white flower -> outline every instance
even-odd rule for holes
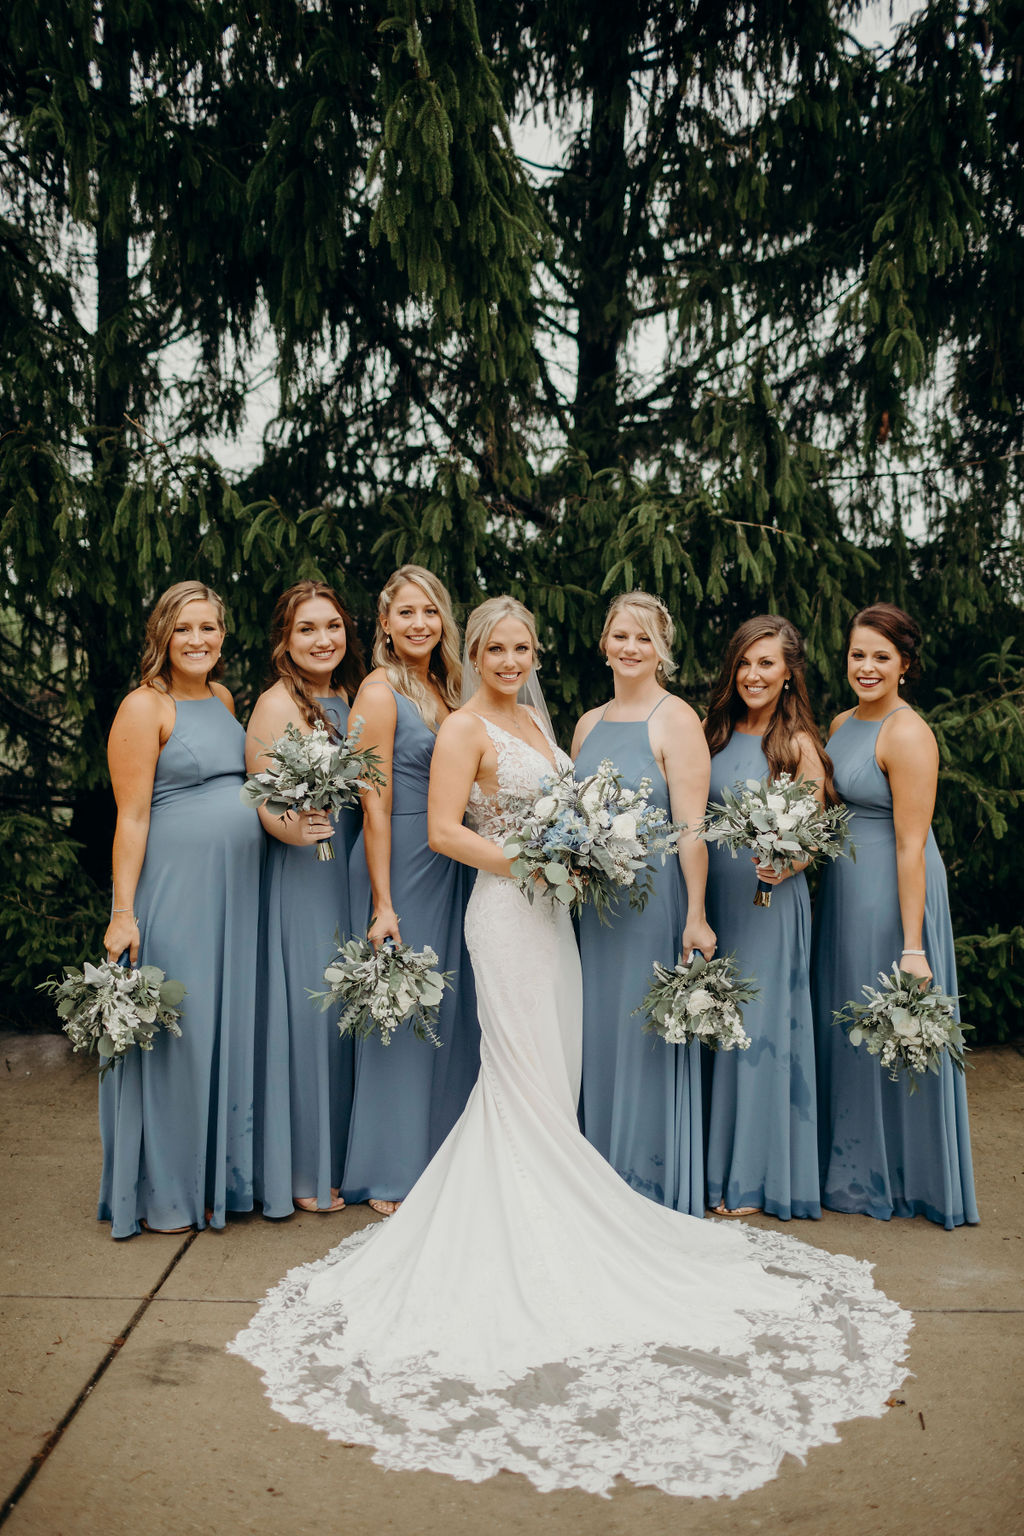
[[[777,793],[768,793],[765,798],[766,809],[775,812],[786,812],[787,801],[785,796]]]
[[[892,1024],[894,1032],[902,1039],[909,1042],[920,1042],[921,1036],[920,1021],[905,1009],[895,1008],[892,1013]]]
[[[621,812],[612,819],[610,830],[613,837],[626,841],[636,841],[637,825],[635,813],[627,812]]]
[[[706,989],[697,987],[687,997],[687,1012],[690,1017],[696,1017],[706,1012],[713,1006],[714,1000],[712,996]]]
[[[783,812],[778,815],[777,820],[777,828],[779,832],[787,832],[792,830],[797,824],[799,819],[792,810],[789,812]]]
[[[604,786],[599,779],[595,779],[585,788],[580,798],[580,807],[589,814],[593,814],[600,807],[604,793]]]
[[[535,805],[533,814],[542,821],[548,821],[557,815],[559,808],[559,802],[555,796],[549,794],[540,798]]]

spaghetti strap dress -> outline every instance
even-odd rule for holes
[[[824,870],[814,917],[812,979],[818,1065],[818,1114],[822,1204],[832,1210],[866,1214],[880,1219],[921,1214],[948,1229],[977,1222],[965,1081],[944,1056],[939,1075],[923,1074],[912,1096],[904,1077],[893,1082],[878,1058],[851,1044],[841,1026],[832,1025],[833,1014],[850,1001],[863,1001],[862,986],[873,985],[898,962],[903,936],[897,886],[895,834],[889,783],[874,754],[881,722],[847,717],[829,741],[837,792],[852,810],[850,829],[857,859],[840,858]],[[926,844],[926,890],[923,943],[937,984],[951,996],[958,992],[945,869],[931,829]]]
[[[430,767],[435,737],[409,699],[395,691],[397,714],[392,764],[391,893],[403,941],[417,951],[428,945],[437,953],[439,970],[451,972],[451,990],[444,993],[437,1030],[443,1044],[437,1049],[402,1028],[385,1047],[376,1035],[356,1042],[354,1097],[342,1191],[347,1202],[403,1199],[462,1112],[479,1069],[479,1027],[473,978],[462,929],[473,880],[468,869],[429,849],[427,827],[427,801]],[[362,831],[358,832],[350,860],[352,923],[357,934],[365,935],[372,917],[372,897]],[[364,686],[390,686],[381,680]]]
[[[753,978],[761,991],[743,1010],[743,1022],[752,1044],[744,1051],[715,1052],[712,1059],[707,1173],[709,1206],[753,1207],[781,1219],[820,1217],[817,1145],[814,1038],[809,979],[811,924],[807,881],[802,872],[773,887],[770,909],[755,908],[756,874],[748,851],[733,858],[727,849],[710,846],[707,915],[717,937],[719,955],[734,955],[740,975]],[[712,759],[711,800],[721,801],[723,791],[748,778],[761,780],[770,772],[760,736],[736,732]]]
[[[679,958],[687,910],[686,891],[677,857],[654,863],[650,898],[642,913],[631,908],[624,897],[615,904],[608,925],[601,924],[589,903],[580,914],[579,933],[583,975],[583,1059],[581,1121],[585,1136],[634,1190],[665,1206],[697,1216],[705,1214],[700,1046],[672,1046],[643,1030],[643,1019],[635,1013],[654,978],[654,962],[673,967]],[[610,759],[628,786],[635,789],[643,778],[651,779],[650,801],[669,811],[669,791],[650,742],[648,718],[635,722],[597,720],[581,747],[575,766],[577,779],[594,772],[602,760]]]
[[[333,1190],[341,1186],[353,1096],[354,1060],[352,1037],[341,1038],[337,1028],[338,1007],[324,1013],[308,994],[325,988],[323,973],[337,942],[351,937],[349,857],[360,828],[358,808],[339,812],[335,822],[333,861],[320,861],[313,846],[289,845],[269,836],[261,899],[261,936],[257,995],[255,1191],[266,1217],[279,1218],[292,1214],[294,1198],[315,1198],[320,1209],[330,1209]],[[340,697],[325,697],[316,701],[341,735],[347,727],[349,707]]]
[[[248,1211],[253,1207],[253,1068],[260,875],[265,838],[257,816],[240,802],[246,733],[221,700],[177,700],[174,728],[157,761],[146,850],[135,899],[141,939],[139,962],[156,966],[185,985],[180,1038],[158,1031],[151,1052],[131,1051],[99,1084],[103,1162],[97,1218],[111,1223],[113,1238],[134,1236],[143,1220],[160,1230],[192,1225],[224,1227],[226,1211]]]

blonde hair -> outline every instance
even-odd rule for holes
[[[629,608],[638,616],[643,616],[644,625],[650,636],[654,650],[659,659],[656,679],[662,683],[673,675],[677,669],[672,653],[675,631],[674,623],[664,603],[656,597],[646,592],[637,590],[622,594],[613,600],[608,610],[598,645],[602,654],[606,654],[606,641],[618,613],[625,608]]]
[[[538,663],[540,648],[533,613],[518,600],[508,595],[497,595],[487,599],[474,609],[467,620],[465,633],[467,657],[474,663],[482,648],[486,646],[492,632],[503,619],[511,618],[523,624],[529,634],[532,646],[534,668]]]
[[[434,705],[428,690],[388,644],[390,638],[382,625],[400,588],[408,582],[418,586],[438,610],[442,621],[442,634],[430,655],[428,671],[446,705],[453,711],[460,703],[462,673],[458,631],[448,591],[436,575],[419,565],[409,564],[401,567],[392,574],[379,596],[376,631],[372,657],[373,665],[382,669],[391,686],[410,700],[431,729],[436,728]]]
[[[224,605],[219,595],[206,585],[197,580],[177,582],[161,594],[148,617],[141,663],[140,685],[168,690],[171,682],[171,668],[168,656],[170,640],[183,608],[192,601],[206,601],[214,608],[221,633],[226,633]],[[219,676],[223,668],[223,658],[219,658],[206,677],[208,681]]]

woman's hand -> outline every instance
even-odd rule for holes
[[[688,919],[682,935],[682,951],[684,960],[688,960],[694,950],[700,950],[706,960],[712,959],[717,946],[717,936],[704,917],[694,920]]]
[[[399,929],[399,919],[393,908],[389,906],[382,906],[374,915],[367,934],[368,940],[376,950],[389,936],[397,946],[402,942]]]
[[[329,838],[333,835],[334,830],[329,813],[323,810],[288,813],[294,820],[298,843],[302,845],[319,842]]]
[[[755,865],[757,877],[761,882],[773,886],[777,886],[785,879],[790,877],[795,871],[789,867],[780,872],[776,871],[771,865],[760,865],[754,857],[752,861]]]
[[[130,963],[133,967],[137,963],[140,944],[140,935],[137,923],[132,913],[115,913],[111,918],[104,936],[104,943],[107,959],[112,962],[117,962],[124,951],[128,951]]]
[[[899,969],[920,978],[925,985],[932,980],[933,973],[925,955],[910,954],[905,951],[901,955],[899,961]]]

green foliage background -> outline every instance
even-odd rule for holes
[[[103,745],[116,704],[131,685],[147,607],[168,582],[195,575],[221,589],[231,611],[230,676],[243,715],[262,683],[267,619],[277,592],[301,575],[337,584],[369,633],[375,592],[398,562],[416,559],[441,573],[464,611],[488,591],[513,590],[539,614],[547,688],[562,735],[605,690],[596,642],[609,594],[636,584],[660,593],[679,622],[680,689],[701,706],[729,632],[753,611],[783,611],[805,632],[821,723],[845,703],[842,626],[857,606],[888,597],[913,610],[927,634],[926,673],[916,699],[938,734],[943,762],[936,830],[950,873],[965,1012],[981,1039],[1007,1039],[1024,1018],[1019,846],[1024,775],[1021,484],[1024,461],[1024,277],[1018,221],[1024,202],[1024,5],[928,0],[881,49],[856,42],[859,5],[842,0],[641,0],[626,13],[574,0],[99,0],[11,1],[0,46],[0,825],[4,844],[0,1016],[18,1024],[40,1017],[33,982],[97,949],[113,824]],[[229,472],[210,449],[241,428],[256,381],[270,377],[280,400],[254,465]],[[551,158],[540,167],[515,153],[509,121],[547,125]]]

